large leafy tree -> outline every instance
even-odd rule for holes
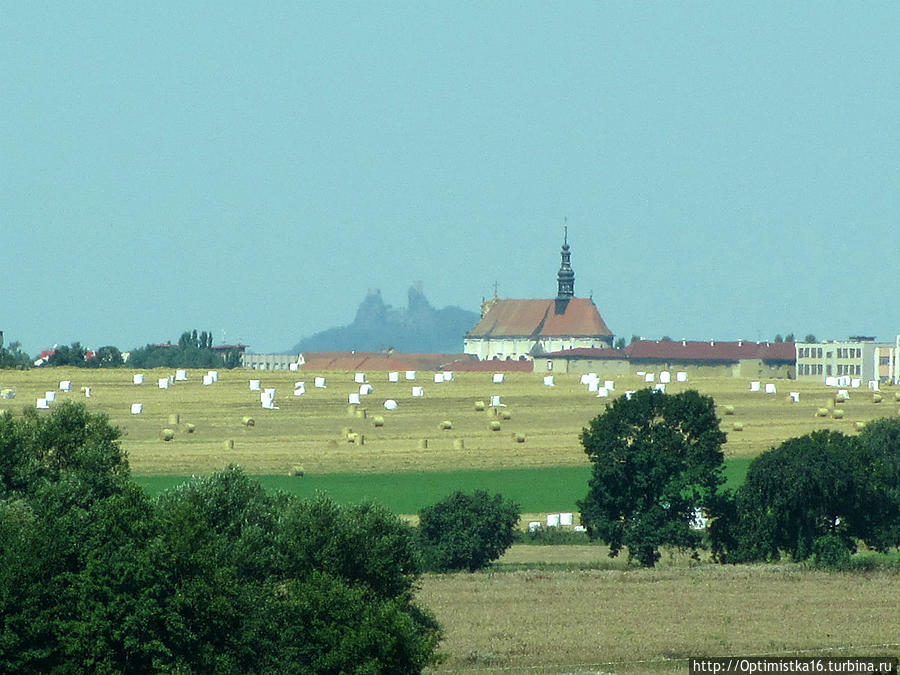
[[[516,525],[520,516],[518,504],[497,494],[493,495],[481,490],[477,490],[472,493],[455,492],[435,504],[420,510],[419,532],[427,567],[437,571],[465,570],[474,571],[484,567],[497,558],[513,543]]]
[[[13,368],[24,369],[31,366],[32,361],[28,354],[22,351],[20,343],[15,341],[6,346],[0,345],[0,368]]]
[[[815,553],[817,541],[841,542],[848,551],[855,551],[857,539],[873,548],[885,550],[900,543],[900,420],[885,419],[871,422],[857,438],[834,431],[819,431],[789,440],[757,457],[750,466],[745,482],[737,491],[730,519],[723,519],[721,545],[724,559],[734,561],[776,560],[786,553],[796,560],[805,560]]]
[[[237,467],[193,481],[151,500],[128,476],[126,456],[118,447],[118,431],[79,404],[64,403],[45,417],[31,411],[22,417],[0,415],[0,672],[416,673],[433,660],[440,629],[432,616],[414,603],[413,590],[420,571],[413,529],[375,505],[342,507],[322,497],[309,501],[268,494]]]
[[[630,558],[645,566],[653,566],[660,557],[659,548],[667,545],[695,551],[701,544],[700,534],[692,528],[696,510],[705,508],[716,498],[718,487],[724,482],[722,446],[727,436],[720,430],[713,400],[694,391],[671,395],[647,389],[616,399],[581,433],[581,442],[593,465],[588,494],[579,504],[582,521],[591,537],[605,541],[610,546],[610,556],[615,556],[626,546]]]

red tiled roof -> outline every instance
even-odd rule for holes
[[[482,319],[468,332],[467,337],[474,338],[507,337],[529,337],[535,339],[545,336],[597,336],[612,337],[612,334],[604,322],[592,300],[584,298],[571,298],[566,305],[564,313],[556,314],[556,299],[497,299]]]
[[[733,362],[749,359],[758,359],[766,361],[796,361],[796,355],[794,343],[776,343],[744,341],[727,342],[713,341],[678,341],[662,340],[658,341],[643,340],[633,342],[623,350],[629,359],[636,359],[683,361],[718,361]]]
[[[539,358],[579,358],[599,360],[601,359],[616,360],[623,360],[627,359],[627,355],[620,349],[608,348],[603,349],[597,348],[575,348],[542,354]]]
[[[533,372],[534,364],[532,360],[501,360],[476,360],[464,362],[462,361],[446,365],[441,369],[450,371],[463,372]]]
[[[360,370],[383,371],[416,370],[439,370],[444,367],[449,370],[453,369],[457,363],[465,364],[476,358],[470,354],[432,354],[367,352],[355,351],[338,351],[336,352],[306,352],[302,353],[305,363],[299,367],[303,370],[334,371],[356,371]]]

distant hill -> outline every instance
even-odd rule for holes
[[[303,339],[293,348],[291,352],[347,350],[379,351],[391,348],[401,352],[462,353],[464,335],[480,318],[479,314],[453,306],[437,309],[431,306],[420,288],[413,286],[408,290],[408,305],[406,309],[396,309],[384,303],[379,290],[371,290],[359,306],[353,322],[347,326],[330,328]]]

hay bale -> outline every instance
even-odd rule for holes
[[[348,443],[357,443],[358,437],[359,439],[359,434],[354,432],[351,432],[346,435],[346,439]]]
[[[858,421],[856,423],[855,421],[855,426],[856,430],[861,431],[865,428],[866,424],[864,423],[866,422]]]
[[[352,433],[353,429],[348,426],[346,426],[342,428],[341,435],[345,437],[351,433]]]
[[[883,399],[882,395],[878,393],[874,393],[876,394],[873,394],[873,403],[881,403]]]
[[[818,417],[827,417],[829,414],[829,409],[827,408],[818,408],[815,414]]]
[[[442,430],[448,430],[452,429],[452,422],[449,420],[444,420],[440,422],[439,427]]]
[[[735,407],[732,405],[728,405],[724,406],[724,414],[727,415],[734,415],[735,411]]]
[[[733,431],[740,432],[744,431],[743,423],[739,422],[734,422],[732,426]]]
[[[248,416],[244,416],[242,419],[242,425],[246,427],[252,427],[255,425],[255,421],[253,417]]]
[[[366,419],[367,417],[367,410],[364,408],[357,408],[355,412],[355,416],[358,418],[362,419]]]
[[[505,411],[501,411],[500,415],[502,420],[511,420],[511,412],[507,410],[503,410]]]
[[[305,473],[303,467],[299,465],[296,465],[291,468],[288,475],[294,477],[303,477]]]
[[[485,409],[485,405],[484,401],[476,401],[474,405],[475,410],[478,411],[484,411]]]
[[[373,425],[376,427],[383,427],[384,425],[384,417],[382,416],[375,416],[373,419]]]
[[[832,418],[835,419],[843,419],[844,415],[844,410],[842,409],[837,409],[837,408],[832,411]]]
[[[493,431],[500,431],[501,427],[501,426],[500,422],[496,420],[492,420],[489,425],[490,430]]]
[[[418,448],[421,449],[427,449],[428,447],[428,440],[427,438],[423,438],[418,440]]]
[[[463,439],[454,439],[453,442],[453,449],[460,450],[464,449],[465,448],[465,444]]]
[[[518,433],[514,434],[514,439],[516,443],[524,443],[526,439],[525,435],[521,433]]]
[[[896,401],[900,402],[900,391],[898,391],[894,393],[895,402]]]
[[[228,439],[224,441],[223,445],[224,449],[229,450],[233,449],[234,447],[234,440],[232,439]]]
[[[161,431],[160,436],[163,441],[170,441],[174,439],[175,431],[169,428],[165,428]]]
[[[168,415],[168,425],[173,426],[180,424],[180,415],[176,413]]]
[[[185,428],[186,432],[190,434],[195,432],[196,428],[196,426],[192,423],[186,423]]]

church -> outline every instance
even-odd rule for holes
[[[550,299],[501,299],[496,296],[482,304],[481,320],[464,337],[464,352],[475,356],[481,360],[531,360],[547,353],[579,348],[612,348],[613,336],[591,299],[576,298],[574,292],[575,275],[570,262],[571,255],[566,233],[561,252],[562,261],[557,276],[557,296]]]

